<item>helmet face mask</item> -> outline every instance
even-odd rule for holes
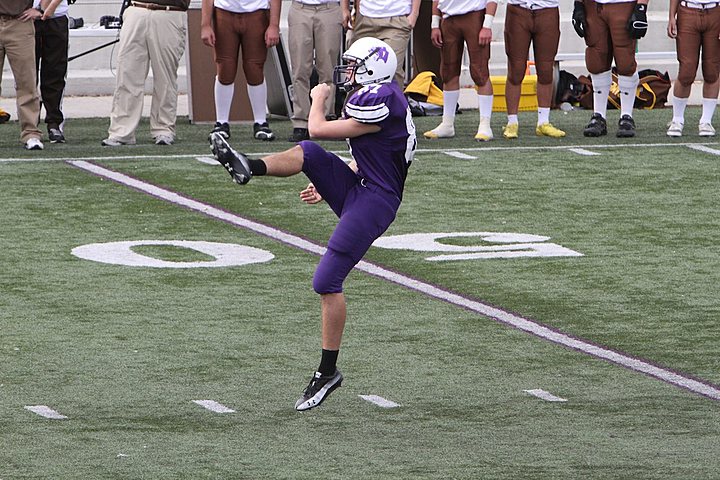
[[[340,89],[347,91],[359,85],[390,83],[394,76],[397,64],[396,54],[388,44],[375,38],[365,37],[354,42],[342,57],[342,63],[334,68],[333,81]]]

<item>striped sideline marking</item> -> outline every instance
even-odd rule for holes
[[[460,159],[475,159],[478,157],[473,156],[457,151],[444,151],[443,153],[447,154],[446,155]]]
[[[688,145],[688,147],[694,150],[715,155],[720,155],[720,150],[715,149],[701,145],[696,144],[694,145]]]
[[[532,389],[530,390],[524,390],[524,392],[549,402],[567,402],[567,400],[563,398],[555,396],[548,392],[544,390],[540,389]]]
[[[704,145],[718,145],[714,143],[698,143],[694,142],[676,143],[666,143],[602,144],[589,146],[588,144],[555,146],[551,145],[543,146],[490,146],[459,148],[452,149],[456,152],[473,152],[478,153],[490,151],[535,151],[584,149],[588,147],[593,149],[642,148],[652,147],[665,148],[689,147],[699,151],[716,154],[717,151]],[[205,157],[209,158],[207,152],[199,153],[168,155],[131,155],[79,157],[74,161],[103,161],[126,160],[151,160],[155,161],[185,159],[198,159],[198,157]],[[35,156],[23,158],[0,158],[0,163],[58,162],[67,160],[65,158],[53,157],[40,157]],[[418,148],[415,153],[445,153],[444,148]],[[251,156],[265,156],[275,152],[243,152]],[[347,149],[331,152],[340,156],[347,155]],[[127,151],[132,151],[132,146],[120,147]]]
[[[229,408],[215,401],[211,400],[193,400],[193,404],[194,403],[201,406],[206,409],[216,413],[235,413],[235,410]]]
[[[23,408],[43,417],[51,419],[67,419],[68,417],[61,414],[47,406],[43,405],[37,405],[33,406],[26,406]]]
[[[401,405],[377,395],[359,395],[360,398],[376,405],[383,408],[393,408],[400,407]]]
[[[390,270],[363,260],[357,264],[355,268],[378,278],[392,282],[412,290],[490,318],[500,323],[525,332],[543,339],[644,374],[675,386],[715,400],[720,400],[720,387],[690,377],[607,348],[596,345],[520,316]],[[182,207],[251,231],[307,252],[322,255],[326,251],[325,247],[278,229],[245,218],[213,206],[92,163],[81,161],[67,161],[70,165]]]
[[[570,148],[569,151],[570,151],[577,154],[585,156],[593,156],[602,155],[599,153],[590,151],[583,148]]]

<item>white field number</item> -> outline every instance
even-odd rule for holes
[[[506,258],[533,257],[576,257],[584,255],[555,243],[546,242],[550,237],[529,234],[515,233],[483,232],[450,232],[448,233],[420,233],[386,236],[377,239],[373,245],[380,248],[408,250],[422,252],[434,252],[442,254],[424,258],[429,261],[447,261]],[[459,237],[477,237],[484,244],[472,245],[455,245],[443,242],[440,240]]]
[[[143,267],[166,268],[187,268],[228,267],[267,262],[273,259],[274,255],[267,251],[243,245],[198,241],[150,240],[138,240],[136,241],[126,241],[89,244],[74,248],[71,253],[77,257],[88,260],[109,264]],[[187,262],[167,261],[154,258],[133,251],[133,247],[144,246],[148,245],[157,246],[170,246],[194,250],[213,257],[213,260]]]

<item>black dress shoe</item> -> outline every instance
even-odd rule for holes
[[[294,128],[293,133],[289,136],[288,141],[290,142],[297,143],[305,140],[309,140],[309,134],[308,129],[302,128]]]

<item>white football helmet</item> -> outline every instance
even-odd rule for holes
[[[342,56],[342,63],[334,68],[334,83],[339,87],[345,90],[349,90],[356,85],[379,84],[391,82],[395,74],[397,63],[397,56],[391,47],[383,41],[372,37],[365,37],[354,42]]]

